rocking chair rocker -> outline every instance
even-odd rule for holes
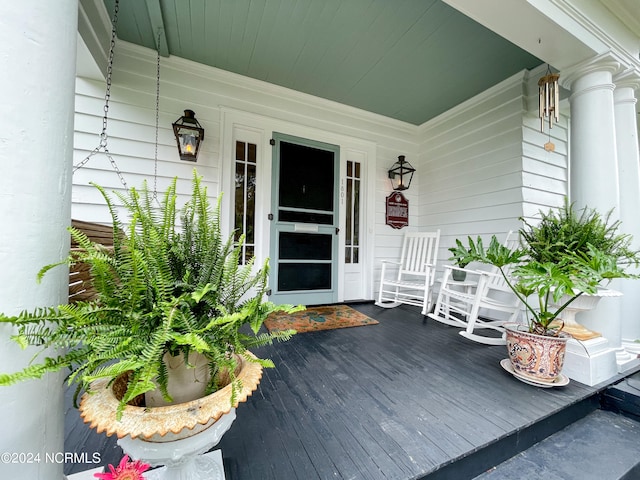
[[[447,325],[464,328],[459,334],[470,340],[489,345],[505,345],[504,332],[503,324],[515,322],[520,312],[520,302],[516,295],[511,291],[501,273],[496,268],[486,271],[464,269],[468,280],[470,275],[477,283],[475,290],[468,288],[461,290],[460,283],[453,280],[451,274],[453,270],[463,270],[458,267],[450,266],[445,266],[441,286],[433,312],[428,314],[429,318]],[[504,315],[509,315],[508,320],[487,320],[479,316],[486,311],[500,312]],[[475,332],[484,329],[492,329],[504,335],[498,336],[483,335]],[[510,231],[504,245],[511,248],[517,244],[517,240],[512,240]],[[467,285],[473,282],[467,281]]]

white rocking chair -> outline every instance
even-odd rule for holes
[[[426,315],[431,307],[431,293],[435,278],[435,272],[440,234],[440,230],[433,232],[418,232],[405,234],[403,242],[400,261],[395,262],[386,260],[382,262],[380,285],[378,298],[375,304],[384,308],[393,308],[403,304],[418,306],[422,308],[422,314]],[[393,275],[394,265],[397,273]]]
[[[520,312],[521,304],[517,296],[511,291],[502,275],[497,268],[489,271],[472,270],[451,266],[445,266],[442,282],[433,313],[429,313],[428,317],[447,325],[464,328],[459,334],[471,340],[488,345],[505,345],[503,324],[515,322]],[[509,316],[508,320],[487,320],[480,317],[480,313],[484,314],[487,310],[502,313]],[[453,270],[464,270],[467,274],[467,280],[463,282],[455,282],[450,275]],[[498,336],[483,335],[475,332],[483,329],[489,329],[496,330],[504,335]],[[505,245],[512,248],[516,245],[517,241],[510,240],[511,232],[509,232]],[[476,283],[475,288],[470,286]]]

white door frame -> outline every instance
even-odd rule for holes
[[[258,145],[258,155],[256,195],[256,265],[261,265],[269,255],[270,247],[270,224],[268,217],[271,208],[272,172],[272,147],[269,143],[273,132],[282,132],[290,135],[340,146],[340,162],[339,189],[343,184],[346,174],[346,159],[360,162],[362,168],[361,195],[361,245],[360,268],[350,265],[345,268],[344,256],[345,240],[344,233],[345,203],[341,195],[339,201],[340,230],[338,242],[338,302],[359,299],[373,299],[372,287],[374,248],[373,236],[375,232],[375,182],[376,144],[369,141],[253,113],[221,106],[219,184],[222,192],[221,225],[224,233],[229,234],[233,227],[234,155],[235,140],[250,141]],[[347,288],[350,298],[345,298],[345,278],[352,284],[351,288]],[[353,291],[353,285],[359,285],[359,291]]]

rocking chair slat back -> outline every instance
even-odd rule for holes
[[[433,266],[434,260],[436,256],[437,243],[435,235],[407,235],[404,240],[401,258],[404,262],[402,270],[406,272],[421,273],[425,273],[429,268]]]
[[[490,272],[495,274],[488,277],[487,280],[487,287],[491,290],[508,292],[511,296],[513,293],[508,285],[505,278],[500,273],[498,267],[492,267]],[[503,245],[511,250],[512,250],[520,246],[519,234],[517,232],[509,231]],[[503,268],[507,276],[510,277],[513,266],[510,265]]]
[[[424,316],[428,312],[431,306],[431,290],[434,280],[440,234],[440,230],[430,232],[412,232],[405,234],[401,251],[401,258],[397,261],[382,260],[382,265],[378,297],[376,305],[386,308],[392,308],[404,304],[420,306]]]

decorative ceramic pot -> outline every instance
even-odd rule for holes
[[[551,383],[557,379],[561,372],[564,361],[567,341],[570,337],[561,333],[558,337],[539,335],[527,332],[527,326],[516,324],[505,324],[507,350],[511,364],[515,372],[523,376],[528,377],[536,381]]]
[[[145,407],[159,407],[188,402],[205,396],[206,387],[211,377],[208,360],[205,356],[197,352],[191,352],[189,355],[189,363],[192,368],[187,367],[183,354],[173,356],[167,351],[162,358],[167,368],[167,375],[168,379],[167,390],[173,401],[168,403],[164,398],[159,388],[145,393]]]
[[[454,269],[453,268],[451,272],[453,280],[458,281],[464,281],[466,278],[466,274],[467,272],[460,270]]]

